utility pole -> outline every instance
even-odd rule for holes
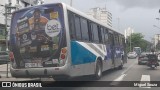
[[[6,47],[6,51],[8,51],[8,29],[7,31],[8,23],[7,22],[9,14],[11,16],[12,13],[11,13],[13,9],[16,10],[16,7],[12,7],[11,5],[11,1],[9,0],[9,4],[2,5],[0,6],[4,6],[5,10],[5,14],[4,12],[5,18],[5,33]],[[6,76],[8,79],[8,61],[7,64],[7,72]]]
[[[119,17],[117,18],[118,22],[118,30],[120,30],[120,18]]]
[[[8,51],[8,29],[7,31],[8,23],[7,21],[10,14],[11,17],[12,11],[12,10],[16,10],[16,7],[11,6],[11,2],[8,3],[10,4],[6,4],[4,5],[5,11],[4,16],[5,14],[5,33],[6,47],[6,51]]]
[[[130,34],[130,39],[129,37],[130,41],[130,53],[132,50],[132,38],[133,28],[132,30],[129,26],[128,30]]]
[[[132,51],[131,44],[132,32],[130,35],[130,53]]]
[[[8,36],[7,25],[8,27],[7,22],[7,5],[5,5],[5,34],[6,46],[6,51],[8,51],[8,41],[7,38]]]
[[[72,0],[70,0],[70,6],[72,6]]]

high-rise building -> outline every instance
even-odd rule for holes
[[[134,30],[132,28],[128,27],[125,31],[125,37],[127,38],[129,36],[133,33],[134,33]]]
[[[124,33],[125,37],[125,43],[126,41],[126,40],[128,37],[129,36],[133,33],[134,33],[134,30],[132,28],[128,27],[129,28],[125,29]]]
[[[154,37],[154,43],[155,47],[158,45],[156,44],[160,44],[160,34],[156,34]]]
[[[90,11],[86,13],[88,15],[96,19],[109,26],[112,27],[112,14],[110,12],[105,9],[107,8],[101,8],[98,7],[90,9]]]

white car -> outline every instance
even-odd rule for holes
[[[127,56],[129,57],[127,58],[136,58],[137,56],[136,52],[129,52]]]
[[[156,55],[158,56],[158,61],[160,61],[160,54]]]

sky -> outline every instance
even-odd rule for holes
[[[127,28],[130,27],[134,30],[134,33],[141,33],[144,35],[144,39],[151,41],[155,34],[160,34],[160,29],[158,28],[159,26],[160,28],[160,20],[155,19],[158,18],[160,18],[160,12],[159,14],[160,4],[160,0],[72,0],[72,7],[83,12],[87,12],[91,9],[89,8],[99,7],[103,8],[106,7],[108,11],[112,13],[112,18],[113,28],[114,28],[119,32],[123,34],[125,29],[129,29]],[[63,2],[69,5],[71,0],[44,0],[45,4],[46,3]],[[156,25],[157,27],[154,27],[153,25]],[[119,25],[118,22],[118,17],[119,19]],[[121,29],[118,29],[119,28]]]

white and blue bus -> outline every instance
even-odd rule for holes
[[[122,68],[123,64],[127,62],[125,58],[125,48],[124,35],[117,32],[110,27],[109,27],[79,11],[63,3],[55,3],[53,4],[46,4],[22,9],[13,13],[11,22],[10,41],[10,45],[11,73],[13,77],[26,77],[53,76],[53,78],[58,80],[64,77],[71,77],[87,75],[94,75],[98,80],[101,76],[103,71],[118,67],[118,68]]]

